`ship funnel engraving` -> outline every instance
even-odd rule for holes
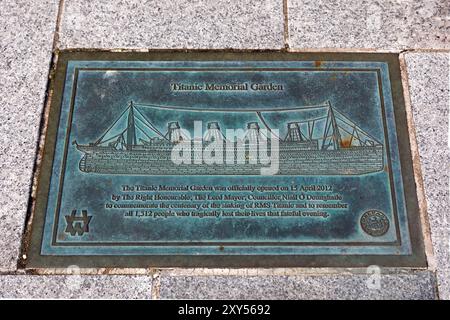
[[[293,141],[291,142],[300,141],[304,141],[304,140],[301,133],[299,124],[296,122],[290,122],[292,123],[288,123],[288,132],[286,136],[285,141]]]
[[[258,123],[256,122],[249,122],[247,125],[247,129],[251,130],[255,130],[259,131],[260,128]]]
[[[186,140],[187,138],[183,133],[177,120],[173,122],[169,122],[168,124],[168,128],[169,140],[174,143],[177,143],[183,140]]]
[[[247,132],[245,136],[245,140],[247,140],[251,143],[257,143],[260,139],[260,128],[258,122],[250,122],[248,123],[247,124]]]
[[[180,129],[180,126],[178,122],[176,121],[174,122],[169,122],[168,124],[168,128],[169,130],[173,130]]]
[[[207,128],[211,130],[215,129],[220,130],[220,128],[218,122],[209,122],[207,126]]]
[[[220,132],[220,127],[218,122],[214,121],[215,122],[209,122],[207,125],[207,131],[204,136],[204,140],[208,142],[213,141],[220,141],[225,140],[225,139],[221,131]]]

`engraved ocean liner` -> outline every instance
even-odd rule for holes
[[[383,145],[335,108],[328,102],[321,105],[296,107],[281,109],[263,109],[251,110],[241,109],[203,110],[130,103],[126,109],[96,141],[88,144],[73,143],[83,155],[79,163],[79,169],[85,173],[147,175],[259,175],[261,168],[268,166],[251,160],[251,149],[257,145],[260,139],[266,139],[269,151],[271,146],[270,137],[271,130],[278,129],[279,167],[278,175],[359,175],[383,170]],[[190,163],[174,164],[171,159],[172,148],[181,141],[189,139],[180,124],[184,119],[181,114],[197,112],[199,120],[203,120],[201,115],[209,113],[206,132],[200,142],[191,139],[192,150]],[[202,160],[194,159],[213,141],[221,141],[224,145],[229,144],[236,154],[243,151],[245,155],[244,163],[227,163],[223,154],[223,163],[207,164]],[[235,119],[248,120],[242,126],[245,131],[241,144],[226,138],[220,123],[231,114]],[[143,109],[157,111],[160,119],[171,120],[157,123]],[[168,119],[172,114],[175,119]]]

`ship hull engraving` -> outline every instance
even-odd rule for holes
[[[248,163],[232,166],[228,165],[184,164],[175,165],[170,161],[171,150],[148,150],[132,151],[100,150],[82,146],[77,148],[85,154],[80,162],[80,170],[89,173],[118,174],[178,175],[259,175],[261,166]],[[383,145],[359,149],[347,149],[336,151],[325,151],[291,152],[280,147],[280,175],[352,175],[365,174],[379,171],[383,169]]]

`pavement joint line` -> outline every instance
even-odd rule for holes
[[[439,287],[439,279],[437,275],[437,271],[436,270],[432,272],[434,279],[434,283],[433,287],[436,300],[441,300],[440,296]]]
[[[280,52],[303,53],[318,53],[322,52],[333,53],[395,53],[399,54],[404,53],[450,53],[450,49],[417,48],[413,49],[392,49],[358,48],[292,48],[266,49],[245,49],[223,48],[208,49],[202,48],[173,48],[169,49],[153,48],[82,48],[75,47],[71,48],[57,49],[58,51],[79,52],[121,52],[125,53],[130,52],[170,52],[207,52],[205,51],[214,52],[234,52],[238,53],[240,52],[244,53],[263,52]]]
[[[53,40],[52,50],[55,51],[59,46],[59,39],[61,27],[61,23],[64,9],[65,1],[63,0],[59,0],[57,15],[56,19],[56,23]]]
[[[160,292],[161,285],[160,278],[161,274],[157,269],[153,275],[152,274],[151,280],[152,278],[151,293],[151,299],[154,300],[159,300],[161,299]]]
[[[309,277],[310,276],[342,276],[363,275],[367,275],[367,268],[362,267],[360,268],[80,268],[80,275],[84,276],[101,275],[137,275],[154,277],[158,279],[162,274],[173,276],[193,276],[195,277],[208,276],[301,276]],[[34,269],[20,269],[13,271],[5,269],[0,271],[0,275],[30,275],[53,276],[70,275],[72,271],[66,268],[36,268]],[[412,275],[424,272],[435,272],[427,268],[389,268],[381,267],[381,274],[388,275]]]
[[[176,277],[178,276],[182,277],[187,276],[199,277],[206,276],[228,276],[232,277],[237,276],[302,276],[306,277],[313,276],[342,276],[363,275],[367,275],[367,268],[276,268],[272,269],[268,268],[242,268],[238,269],[224,268],[164,268],[159,269],[159,273]],[[430,271],[429,269],[423,268],[406,269],[404,268],[385,268],[381,267],[381,274],[388,275],[412,275]]]
[[[154,48],[90,48],[72,47],[74,48],[55,49],[55,53],[64,52],[116,52],[131,53],[135,52],[139,53],[156,52],[225,52],[246,53],[269,52],[279,52],[302,53],[318,53],[322,52],[333,53],[395,53],[399,54],[406,53],[450,53],[450,49],[417,48],[413,49],[391,49],[393,50],[386,49],[364,48],[289,48],[267,49],[246,49],[224,48],[217,48],[213,49],[203,48],[172,48],[168,49]]]
[[[288,6],[288,1],[290,0],[282,0],[283,2],[283,15],[284,31],[283,29],[284,35],[283,33],[284,47],[285,49],[289,49],[290,45],[289,44],[289,25]]]

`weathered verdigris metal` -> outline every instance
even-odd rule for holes
[[[331,54],[158,52],[142,54],[62,52],[59,57],[35,212],[28,266],[60,266],[77,264],[81,266],[315,266],[425,266],[425,262],[397,54]]]

